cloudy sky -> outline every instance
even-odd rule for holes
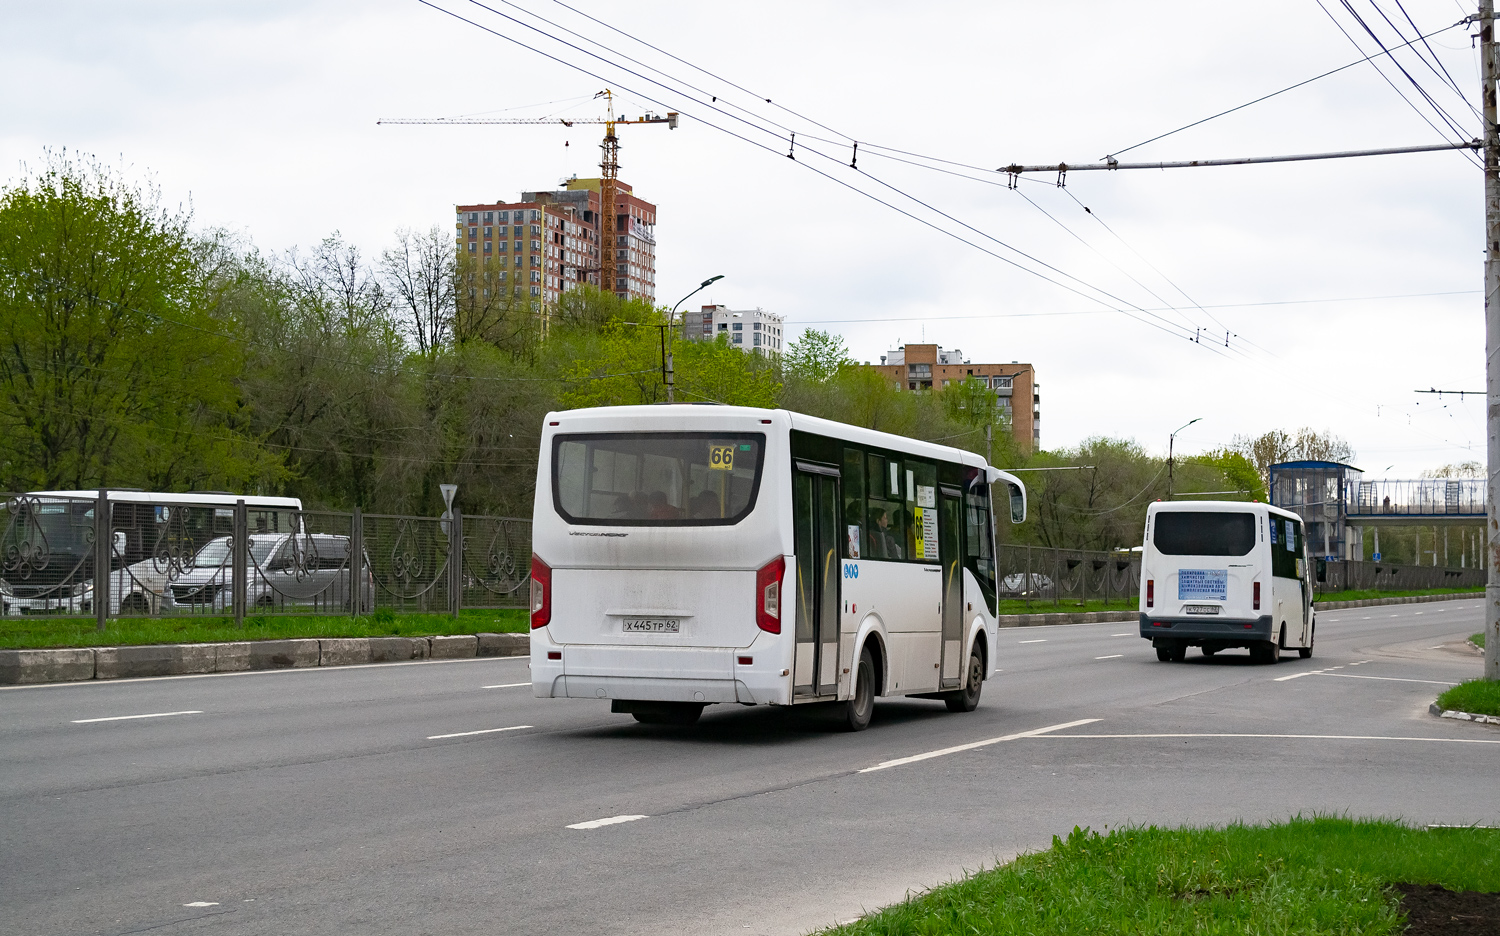
[[[919,340],[960,348],[971,361],[1030,361],[1041,383],[1043,445],[1058,448],[1095,435],[1131,438],[1162,452],[1172,429],[1202,416],[1177,442],[1188,453],[1275,428],[1326,427],[1352,442],[1359,467],[1390,478],[1484,455],[1483,399],[1418,396],[1416,389],[1483,390],[1482,173],[1463,151],[1247,167],[1105,173],[1040,174],[1011,190],[994,168],[1012,163],[1089,162],[1377,52],[1355,13],[1390,46],[1416,36],[1453,26],[1470,10],[1453,0],[1286,0],[1210,5],[1201,0],[865,3],[537,0],[431,0],[85,3],[0,2],[0,185],[17,180],[51,148],[91,153],[193,208],[197,224],[235,230],[266,251],[312,245],[335,230],[373,256],[401,229],[451,224],[453,204],[505,199],[597,171],[599,127],[377,126],[381,116],[600,116],[594,93],[609,86],[626,115],[677,109],[682,125],[623,128],[620,176],[658,207],[658,299],[671,303],[712,273],[726,276],[701,299],[784,314],[793,336],[808,326],[839,332],[862,361]],[[1202,159],[1428,144],[1477,135],[1478,62],[1462,25],[1394,55],[1405,70],[1366,63],[1122,154],[1122,161]]]

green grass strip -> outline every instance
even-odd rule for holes
[[[1399,597],[1453,594],[1466,594],[1483,595],[1483,588],[1438,588],[1430,589],[1384,591],[1380,590],[1352,590],[1333,592],[1321,592],[1316,595],[1316,602],[1344,601]]]
[[[1482,649],[1485,647],[1485,634],[1481,632],[1470,636],[1469,641],[1473,643],[1478,647]]]
[[[528,616],[524,609],[464,610],[456,620],[450,613],[398,613],[382,609],[356,618],[345,615],[288,614],[247,617],[243,627],[236,626],[232,618],[183,616],[155,618],[110,618],[103,633],[97,630],[94,619],[33,616],[0,618],[0,649],[19,649],[183,643],[202,643],[270,639],[456,635],[486,632],[527,632]]]
[[[824,931],[825,936],[972,936],[976,934],[1080,934],[1277,934],[1283,936],[1306,934],[1398,934],[1405,929],[1392,883],[1439,884],[1453,890],[1500,891],[1500,831],[1481,829],[1420,829],[1388,821],[1359,821],[1337,818],[1298,819],[1266,826],[1232,825],[1226,828],[1129,828],[1102,834],[1076,828],[1065,840],[1054,837],[1052,847],[927,892],[850,924]]]
[[[1444,692],[1438,697],[1437,702],[1441,708],[1475,714],[1500,716],[1500,683],[1483,679],[1476,679],[1459,684]]]

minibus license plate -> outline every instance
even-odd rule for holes
[[[1184,610],[1186,614],[1207,615],[1218,615],[1221,610],[1219,606],[1203,605],[1187,605]]]
[[[626,618],[623,623],[623,631],[627,633],[633,632],[650,633],[680,633],[680,620],[668,618]]]

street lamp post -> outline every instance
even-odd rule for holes
[[[666,340],[666,332],[672,330],[675,320],[675,313],[678,307],[689,298],[718,280],[722,279],[724,275],[714,275],[701,283],[676,303],[670,311],[668,321],[662,333],[662,356],[663,376],[665,384],[668,403],[674,403],[674,372],[672,358]]]
[[[1169,436],[1169,454],[1168,465],[1169,479],[1167,495],[1169,501],[1172,495],[1174,466],[1174,449],[1175,435],[1197,422],[1203,418],[1199,417],[1173,431]]]

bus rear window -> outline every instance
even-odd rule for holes
[[[765,435],[755,433],[639,432],[565,435],[554,436],[552,459],[553,500],[556,510],[568,523],[643,526],[699,526],[735,524],[754,507],[762,468]]]
[[[1255,519],[1252,513],[1205,512],[1161,512],[1156,515],[1152,542],[1157,551],[1166,555],[1214,556],[1242,556],[1248,554],[1255,546]]]

